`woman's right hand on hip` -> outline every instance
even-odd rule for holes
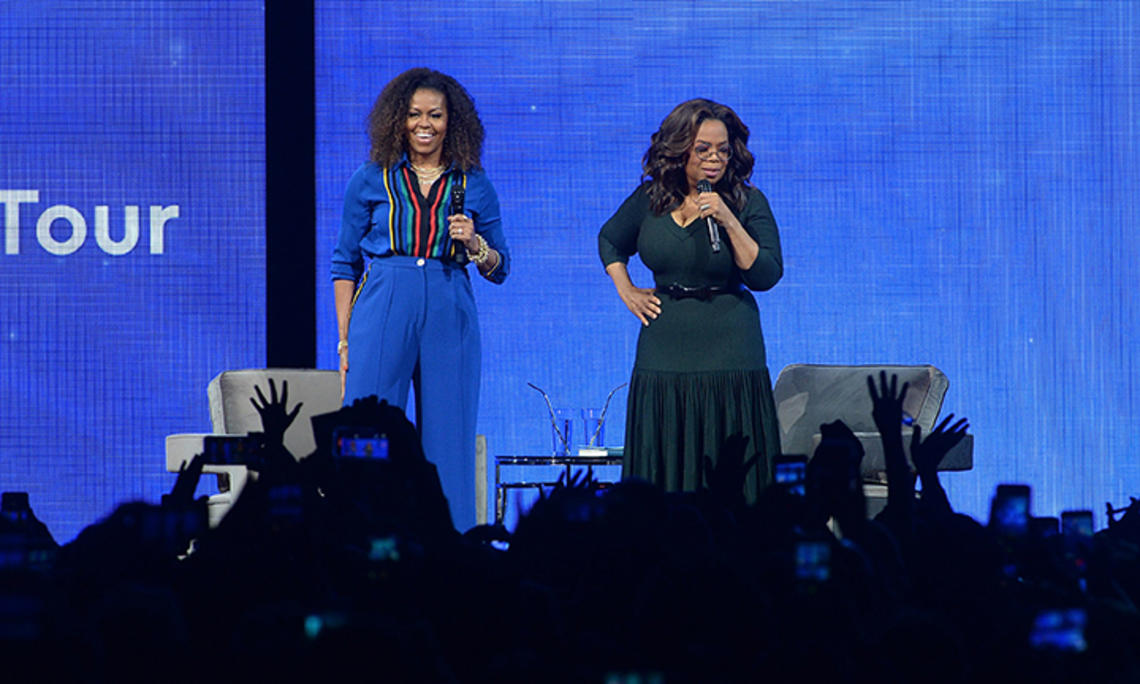
[[[641,288],[630,286],[619,290],[619,294],[629,310],[646,326],[661,313],[661,300],[656,296],[654,288]]]

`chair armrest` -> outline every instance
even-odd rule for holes
[[[885,481],[886,466],[880,433],[874,432],[854,432],[864,450],[864,457],[861,464],[861,474],[865,480]],[[973,435],[967,433],[961,441],[949,451],[938,467],[938,471],[963,471],[972,469],[973,461]],[[904,449],[909,465],[913,471],[913,464],[910,459],[909,447],[913,431],[909,428],[902,428]],[[813,455],[821,440],[821,435],[817,433],[812,436],[812,446],[809,458]]]

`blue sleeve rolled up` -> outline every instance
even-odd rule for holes
[[[489,246],[500,254],[499,262],[493,270],[484,276],[489,280],[497,284],[502,283],[509,273],[510,263],[510,254],[503,230],[499,203],[496,192],[482,169],[475,169],[468,172],[467,177],[465,210],[471,217],[474,223],[476,232],[486,240]]]
[[[361,245],[367,237],[371,243],[381,238],[387,244],[388,235],[378,235],[379,231],[374,231],[374,210],[381,204],[387,207],[387,196],[383,188],[382,170],[377,164],[369,162],[363,165],[353,174],[345,191],[341,225],[336,245],[333,252],[331,268],[331,276],[333,280],[345,279],[357,282],[364,270],[364,255]]]

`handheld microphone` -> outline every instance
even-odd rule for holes
[[[712,252],[717,253],[721,250],[721,246],[719,234],[719,226],[712,216],[706,217],[709,238]],[[712,186],[708,180],[703,179],[697,182],[697,192],[704,193],[712,192]]]
[[[464,210],[465,193],[465,189],[461,182],[454,182],[451,191],[450,215],[462,214]],[[452,243],[452,261],[457,264],[462,265],[466,265],[469,261],[465,246],[456,241]]]

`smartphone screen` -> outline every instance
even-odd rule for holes
[[[1061,516],[1061,524],[1062,534],[1067,537],[1086,538],[1091,538],[1093,535],[1093,515],[1092,511],[1086,510],[1064,511]]]
[[[2,495],[2,503],[0,503],[0,515],[13,522],[21,523],[27,520],[29,516],[30,508],[27,492],[4,492]]]
[[[796,542],[794,550],[795,558],[795,576],[797,580],[818,583],[825,582],[830,578],[831,548],[827,541],[821,540],[801,540]]]
[[[29,498],[27,492],[4,492],[0,497],[0,509],[7,512],[26,511],[30,509]]]
[[[370,541],[369,560],[385,562],[394,562],[398,561],[400,557],[398,540],[394,537],[388,536],[373,538]]]
[[[1090,553],[1093,545],[1093,513],[1088,510],[1062,511],[1061,520],[1061,534],[1065,556],[1072,564],[1072,569],[1076,572],[1083,582],[1087,570]]]
[[[292,521],[300,520],[304,514],[303,499],[303,491],[300,486],[279,484],[269,488],[267,495],[267,506],[270,516],[276,519]]]
[[[773,459],[775,483],[790,493],[797,495],[802,495],[806,492],[804,486],[807,457],[803,455],[780,455]]]
[[[334,456],[348,458],[353,458],[375,460],[389,460],[389,443],[386,435],[378,432],[375,428],[364,428],[338,427],[334,432]]]
[[[1028,485],[1012,484],[1003,484],[998,486],[991,505],[990,526],[1000,533],[1012,536],[1023,536],[1027,533],[1029,525],[1029,504],[1030,490]]]
[[[1048,609],[1039,611],[1035,618],[1029,634],[1029,643],[1031,647],[1040,650],[1067,652],[1083,652],[1088,648],[1085,636],[1085,627],[1087,623],[1087,615],[1084,609],[1078,608]]]
[[[208,464],[225,465],[243,465],[256,468],[259,464],[264,443],[263,435],[207,435],[203,441],[203,462]]]

